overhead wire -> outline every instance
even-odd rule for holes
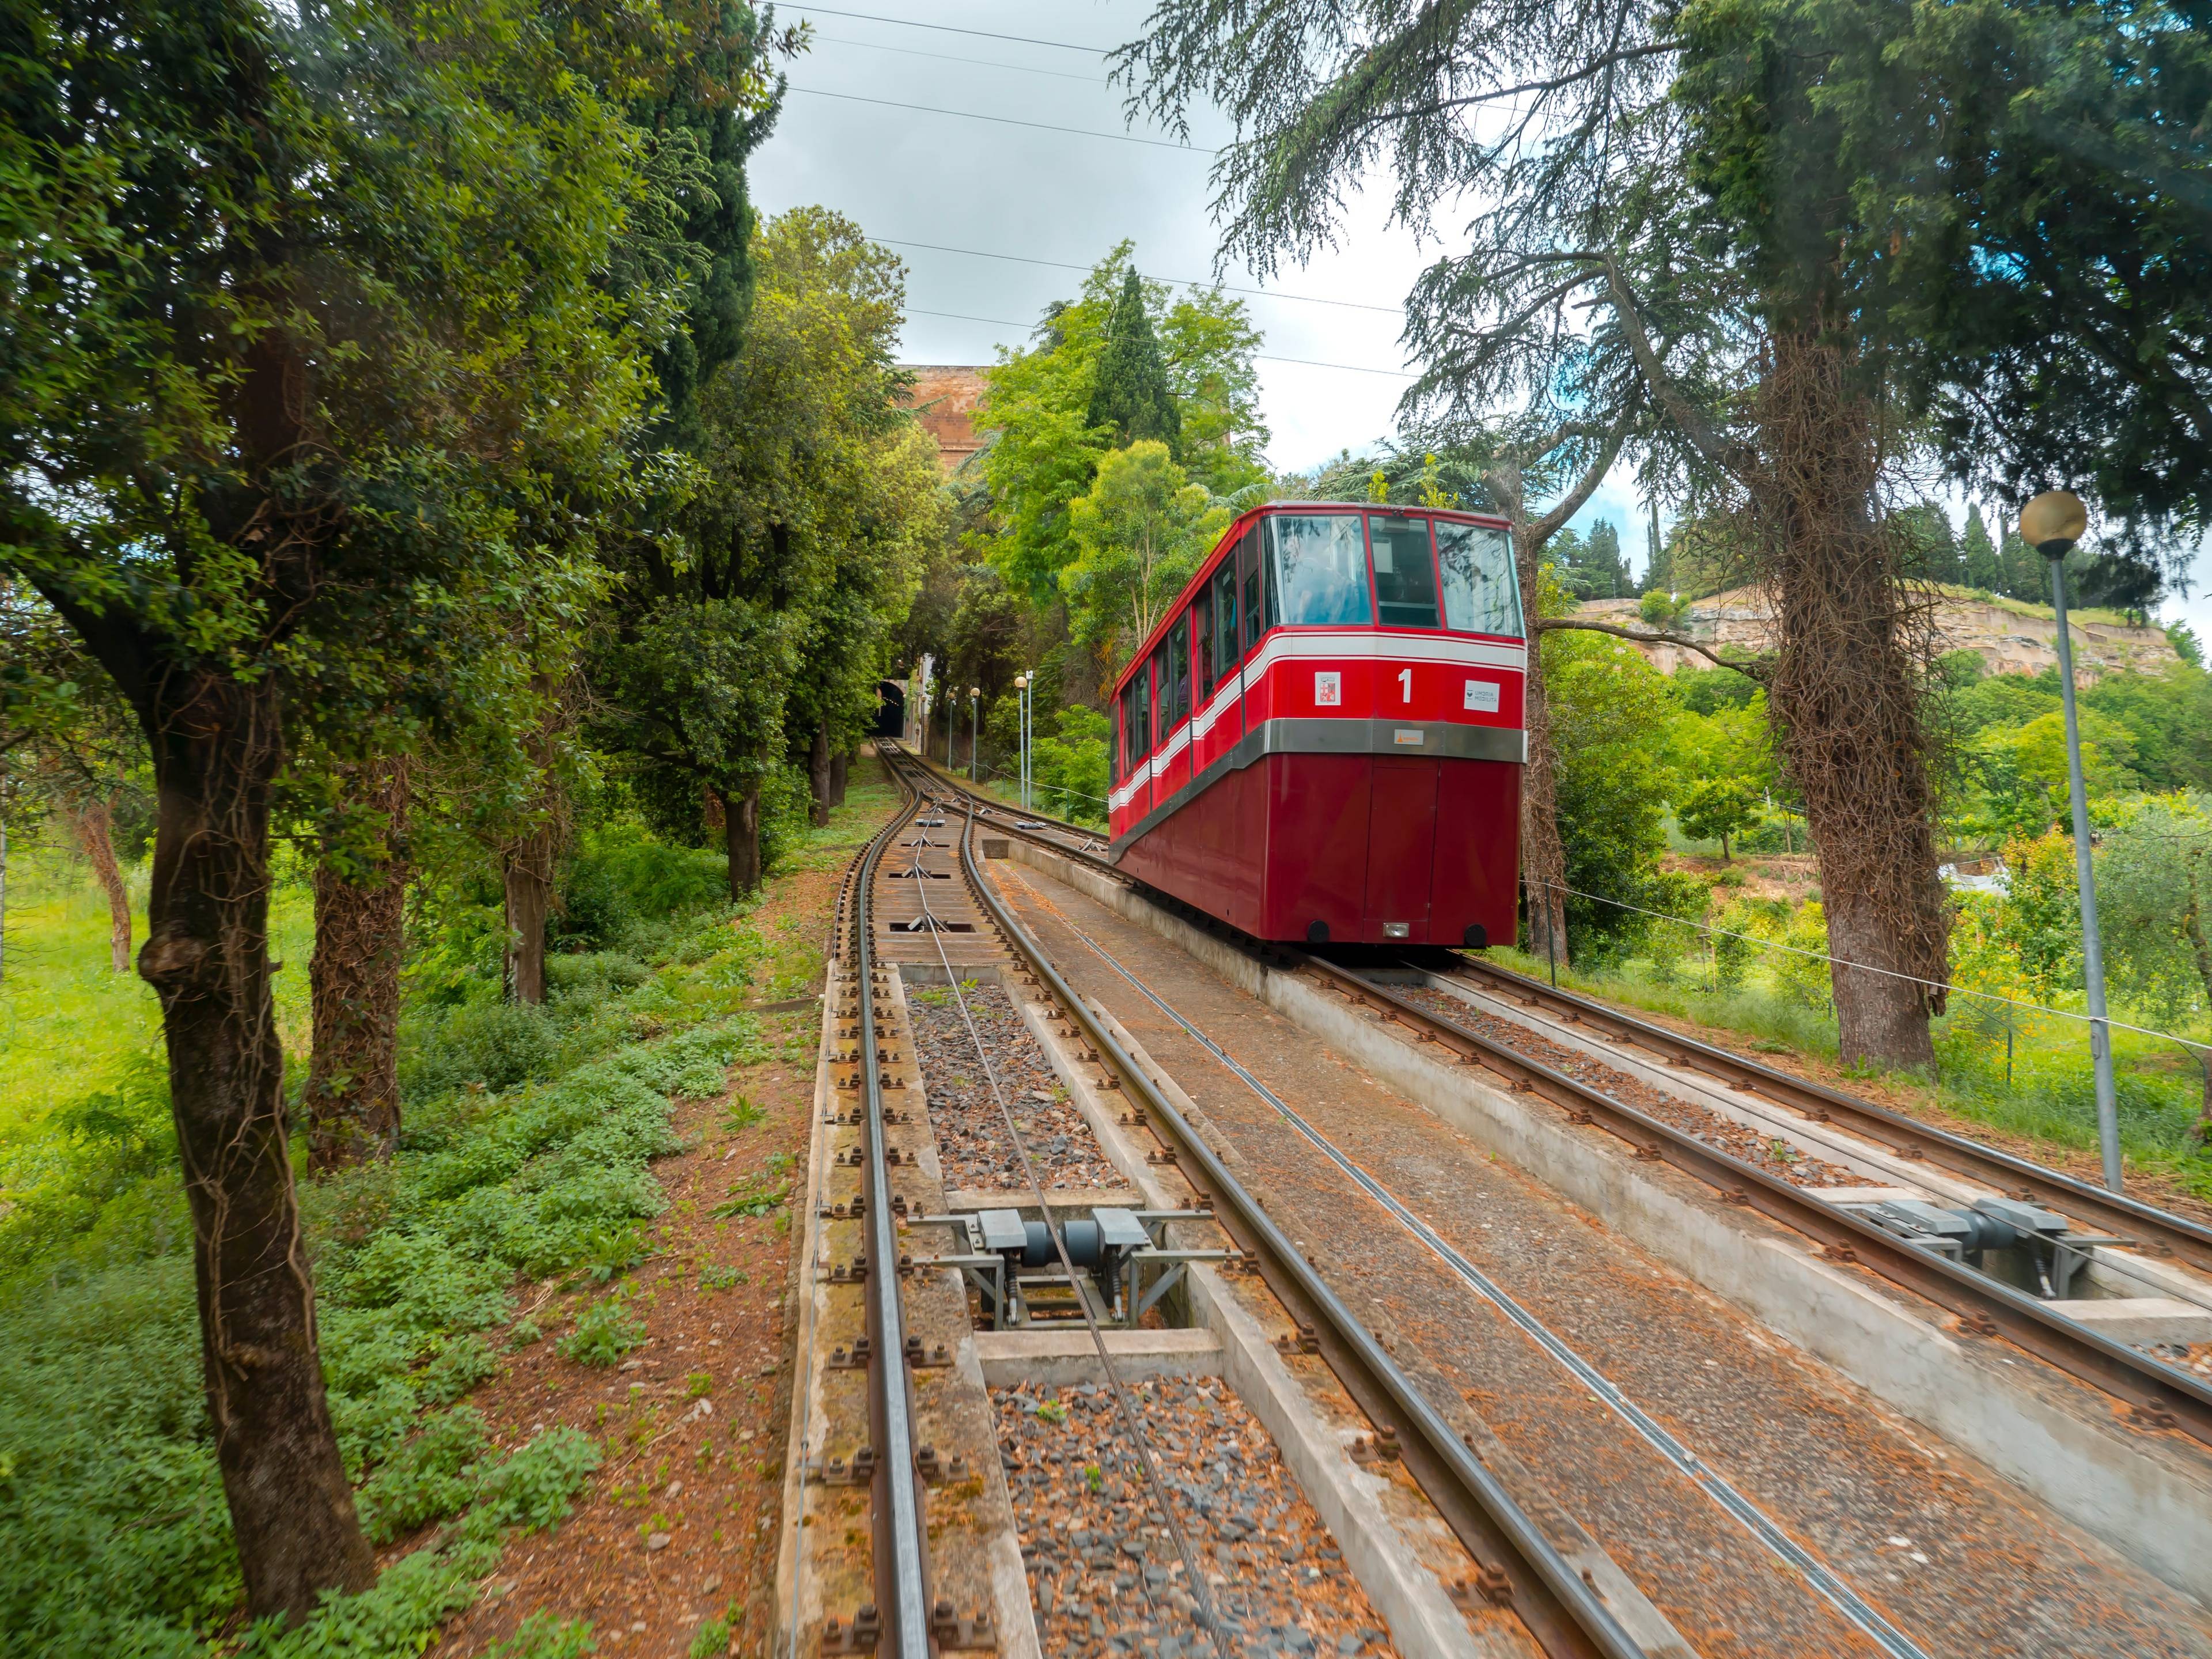
[[[887,16],[858,13],[813,5],[805,5],[797,9],[802,16],[808,12],[938,32],[948,33],[1087,53],[1103,58],[1118,51],[1119,47],[1098,47]]]
[[[1352,372],[1409,380],[1419,378],[1415,372],[1286,357],[1269,354],[1254,353],[1255,360],[1346,372]],[[1030,331],[1039,325],[910,307],[904,311],[907,315],[922,315]]]
[[[843,37],[820,35],[816,39],[830,43],[934,60],[1009,70],[1100,85],[1110,84],[1107,77],[1088,76],[959,56],[852,40]]]
[[[1218,288],[1224,292],[1284,301],[1401,315],[1403,308],[1201,281],[1198,279],[1158,277],[1175,285],[1201,289]],[[870,239],[889,246],[914,247],[971,257],[1088,272],[1093,266],[1073,263],[878,236]]]
[[[942,108],[796,86],[787,87],[787,92],[932,114],[1175,150],[1197,156],[1212,157],[1218,153],[1212,149],[1166,140],[1077,128],[961,110]]]

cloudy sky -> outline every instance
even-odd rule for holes
[[[775,131],[751,163],[752,190],[763,212],[815,203],[842,210],[908,262],[909,310],[903,354],[913,363],[989,363],[999,344],[1018,344],[1048,301],[1071,295],[1082,273],[1121,238],[1133,240],[1139,268],[1150,277],[1208,280],[1216,271],[1206,150],[1176,149],[1150,127],[1127,128],[1097,53],[1139,31],[1150,0],[848,0],[828,9],[784,1],[777,21],[811,21],[815,44],[790,70],[792,92]],[[1389,434],[1406,375],[1398,309],[1416,274],[1439,250],[1383,223],[1380,199],[1352,199],[1339,246],[1262,284],[1238,265],[1220,273],[1231,285],[1268,290],[1249,300],[1267,340],[1260,374],[1272,459],[1279,469],[1304,469]],[[1644,510],[1625,472],[1609,482],[1576,522],[1611,518],[1637,568],[1644,561]],[[2212,641],[2212,593],[2169,608]],[[1207,113],[1194,121],[1193,144],[1209,147],[1227,137],[1226,123]]]

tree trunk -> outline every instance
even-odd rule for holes
[[[93,796],[82,804],[74,815],[76,834],[107,899],[111,922],[111,968],[118,974],[131,969],[132,915],[129,897],[113,850],[112,834],[112,810],[106,800]]]
[[[1844,354],[1810,329],[1776,336],[1758,411],[1763,454],[1753,491],[1769,585],[1778,608],[1778,650],[1768,692],[1784,758],[1805,803],[1809,837],[1818,847],[1843,1060],[1927,1072],[1935,1065],[1929,1018],[1942,1010],[1950,912],[1938,875],[1932,830],[1933,805],[1899,539],[1872,515],[1880,466],[1875,410],[1849,386]]]
[[[845,804],[848,787],[850,756],[848,750],[840,750],[832,756],[830,764],[829,799],[833,807]]]
[[[505,968],[506,988],[509,1000],[532,1006],[544,1003],[546,932],[552,897],[555,829],[549,823],[534,830],[506,855],[504,872],[505,908],[507,941]]]
[[[722,797],[726,829],[726,865],[731,898],[735,901],[747,896],[759,886],[762,876],[759,835],[760,782],[755,778],[740,798]]]
[[[372,763],[357,779],[362,804],[380,823],[373,830],[369,861],[355,860],[344,870],[327,854],[314,872],[315,943],[310,966],[313,1048],[304,1097],[312,1169],[320,1171],[368,1159],[389,1158],[395,1149],[400,1120],[396,1052],[408,869],[404,853],[408,799],[407,765],[404,758]]]
[[[173,1114],[191,1214],[207,1404],[251,1611],[304,1616],[325,1589],[360,1590],[374,1579],[374,1558],[359,1526],[330,1419],[318,1355],[312,1277],[301,1231],[287,1140],[283,1055],[274,1020],[267,947],[269,795],[281,755],[278,697],[270,687],[180,672],[150,679],[139,708],[154,757],[158,805],[148,938],[137,965],[161,1001]]]
[[[826,723],[816,726],[811,743],[809,761],[809,780],[811,800],[811,821],[815,828],[826,827],[829,822],[831,760],[829,734]]]
[[[1526,758],[1522,778],[1521,824],[1522,857],[1528,934],[1524,948],[1533,954],[1554,957],[1563,964],[1570,960],[1565,918],[1566,868],[1557,808],[1557,753],[1552,738],[1540,637],[1534,626],[1538,617],[1542,542],[1527,517],[1519,466],[1508,461],[1493,470],[1490,478],[1509,515],[1527,646],[1524,697]]]

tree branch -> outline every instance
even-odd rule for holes
[[[1720,656],[1705,644],[1686,636],[1666,631],[1631,629],[1626,626],[1568,617],[1539,618],[1534,624],[1537,632],[1567,630],[1598,632],[1645,644],[1668,644],[1695,652],[1722,668],[1733,670],[1763,684],[1771,673],[1770,659],[1729,659]]]
[[[1597,454],[1571,489],[1544,516],[1530,526],[1528,533],[1535,545],[1541,547],[1581,508],[1607,474],[1626,441],[1628,422],[1625,416],[1607,433]]]
[[[1747,482],[1745,459],[1740,447],[1721,435],[1702,412],[1690,404],[1665,370],[1644,326],[1633,294],[1628,287],[1610,250],[1603,256],[1607,289],[1634,358],[1648,386],[1670,418],[1709,462],[1741,483]]]
[[[1354,131],[1361,135],[1379,126],[1462,108],[1485,105],[1528,94],[1558,90],[1579,83],[1622,63],[1651,56],[1671,54],[1683,49],[1680,42],[1661,41],[1604,52],[1564,75],[1487,90],[1462,97],[1441,100],[1425,105],[1378,112],[1362,120]]]

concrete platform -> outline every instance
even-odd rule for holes
[[[976,1332],[974,1335],[975,1352],[988,1386],[1002,1389],[1023,1382],[1063,1387],[1102,1381],[1097,1349],[1087,1327],[1075,1326]],[[1206,1377],[1222,1374],[1223,1345],[1212,1330],[1194,1329],[1109,1329],[1102,1333],[1116,1372],[1124,1381],[1164,1376]]]
[[[2150,1297],[2082,1299],[2053,1304],[2070,1317],[2114,1340],[2131,1345],[2152,1342],[2193,1344],[2212,1341],[2212,1314],[2199,1306],[2172,1298]]]

